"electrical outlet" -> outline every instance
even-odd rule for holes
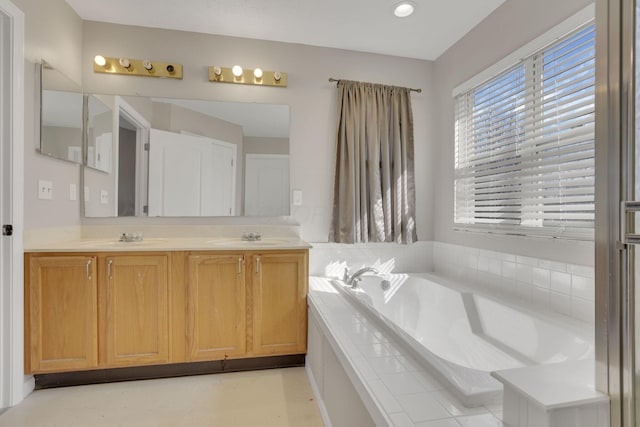
[[[69,200],[72,201],[76,201],[77,199],[77,185],[72,183],[72,184],[69,185]]]
[[[53,198],[53,185],[51,181],[45,180],[39,180],[38,183],[38,198],[44,200],[52,200]]]
[[[302,206],[302,190],[293,190],[293,206]]]
[[[100,203],[103,204],[108,204],[109,202],[109,194],[107,190],[101,190],[100,195]]]

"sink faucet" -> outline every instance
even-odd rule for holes
[[[348,269],[345,269],[344,276],[344,280],[348,286],[349,286],[353,289],[357,288],[359,282],[364,274],[370,272],[375,275],[379,274],[378,270],[372,267],[363,267],[356,271],[356,272],[349,276]]]
[[[122,233],[119,240],[121,242],[138,242],[143,241],[143,237],[142,233],[136,232],[132,232],[134,233]]]
[[[241,240],[246,241],[258,241],[262,239],[261,233],[257,232],[247,232],[242,235]]]

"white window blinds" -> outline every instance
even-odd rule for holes
[[[588,24],[542,50],[526,58],[505,72],[455,98],[455,223],[460,228],[569,238],[588,239],[593,238],[594,216],[594,121],[595,29],[593,24]]]

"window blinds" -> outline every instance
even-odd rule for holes
[[[594,137],[595,29],[592,23],[575,31],[542,50],[526,58],[505,72],[455,98],[455,223],[461,228],[569,238],[588,239],[593,237],[594,217]]]

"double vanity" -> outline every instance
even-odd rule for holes
[[[245,241],[237,237],[165,237],[123,242],[115,238],[80,239],[32,246],[25,253],[25,372],[29,374],[51,374],[100,370],[106,377],[110,368],[159,367],[158,375],[162,375],[162,366],[195,366],[194,362],[220,361],[223,371],[225,362],[248,360],[268,361],[254,366],[278,365],[279,357],[299,356],[301,362],[306,352],[308,268],[308,243],[289,237]]]

